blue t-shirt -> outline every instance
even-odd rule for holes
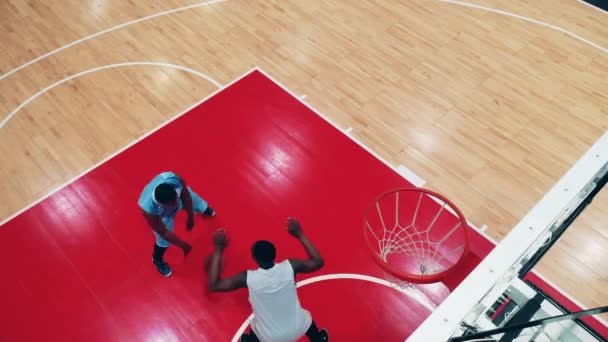
[[[163,217],[168,217],[174,215],[182,206],[182,202],[180,198],[183,186],[177,175],[172,172],[163,172],[155,177],[143,190],[140,196],[138,203],[139,205],[146,213]],[[154,195],[156,187],[162,183],[173,185],[178,197],[177,205],[173,206],[164,205],[157,202]]]

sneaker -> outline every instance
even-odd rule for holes
[[[170,277],[172,274],[172,270],[168,264],[161,260],[162,261],[154,262],[153,262],[160,274],[166,277]]]
[[[321,337],[321,341],[325,341],[323,342],[329,341],[329,335],[327,330],[325,329],[321,329],[319,333],[319,334]]]
[[[204,215],[208,217],[212,217],[216,215],[216,213],[214,209],[210,207],[208,207],[203,213]]]

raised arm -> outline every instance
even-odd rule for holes
[[[298,239],[308,254],[309,258],[305,260],[295,259],[289,259],[295,274],[296,273],[307,273],[314,272],[320,269],[324,266],[324,260],[317,249],[305,235],[302,230],[300,223],[295,218],[289,218],[287,221],[288,232],[297,239]]]
[[[228,243],[228,239],[224,229],[219,229],[214,235],[214,251],[209,262],[208,270],[208,286],[211,292],[225,292],[247,287],[247,272],[241,272],[234,276],[222,279],[221,276],[221,268],[223,252]]]
[[[166,240],[172,244],[177,246],[182,249],[186,256],[191,250],[192,246],[175,235],[175,234],[167,229],[160,216],[147,213],[143,210],[143,214],[147,222],[154,231],[159,234],[162,238]]]

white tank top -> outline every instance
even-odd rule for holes
[[[301,307],[297,293],[293,269],[289,261],[286,260],[267,270],[261,269],[247,271],[247,284],[249,292],[249,300],[252,306],[254,317],[251,325],[254,332],[262,342],[294,342],[304,335],[312,322],[311,314]]]

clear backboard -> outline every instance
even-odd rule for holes
[[[520,281],[521,274],[529,269],[555,240],[564,223],[576,217],[605,183],[608,176],[608,133],[605,133],[528,213],[495,248],[467,277],[406,341],[411,342],[446,341],[452,337],[462,335],[468,328],[491,329],[496,326],[488,323],[485,315],[507,291]]]

